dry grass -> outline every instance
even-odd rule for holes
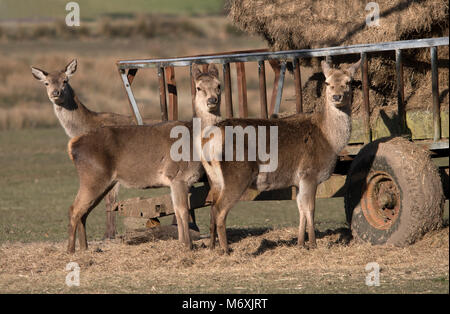
[[[207,240],[195,241],[195,250],[188,252],[175,240],[159,241],[133,246],[118,242],[92,242],[89,251],[69,255],[65,253],[65,243],[6,243],[0,246],[0,292],[12,292],[53,293],[81,292],[104,293],[109,292],[168,293],[295,293],[328,292],[342,293],[349,292],[429,292],[430,286],[423,283],[430,281],[438,288],[437,292],[448,292],[449,242],[449,227],[425,235],[424,239],[413,245],[405,248],[374,246],[347,241],[348,230],[340,229],[319,234],[318,248],[314,250],[301,250],[296,245],[296,228],[277,229],[254,237],[244,232],[228,231],[233,253],[227,256],[206,248]],[[70,288],[65,285],[65,267],[68,262],[77,262],[81,268],[81,287]],[[380,287],[366,287],[365,282],[365,265],[370,262],[376,262],[381,266]]]

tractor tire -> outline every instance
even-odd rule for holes
[[[379,139],[363,147],[352,163],[346,179],[345,209],[347,221],[351,227],[353,237],[358,241],[368,242],[375,245],[385,244],[403,247],[412,244],[422,237],[426,232],[440,228],[443,220],[444,196],[440,177],[436,168],[431,159],[427,150],[401,137]]]

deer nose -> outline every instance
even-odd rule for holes
[[[207,101],[209,105],[210,104],[216,105],[218,100],[217,97],[210,97],[210,99],[209,97]]]
[[[332,97],[334,101],[341,101],[343,99],[343,95],[333,95]]]
[[[55,90],[53,91],[52,92],[52,96],[55,97],[59,97],[61,93],[59,90]]]

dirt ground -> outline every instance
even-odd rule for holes
[[[65,253],[66,242],[14,243],[5,243],[0,246],[0,292],[7,293],[304,293],[449,293],[449,230],[448,226],[440,230],[426,235],[424,239],[409,247],[400,248],[359,244],[349,240],[348,229],[329,230],[318,234],[318,248],[314,250],[299,249],[296,244],[296,228],[284,228],[272,230],[244,229],[229,229],[228,233],[233,251],[230,255],[222,255],[218,249],[212,251],[207,247],[208,239],[195,240],[195,250],[187,251],[175,240],[156,241],[137,245],[127,245],[119,239],[106,242],[90,242],[90,249],[85,252],[77,251],[73,256]],[[69,262],[76,262],[80,268],[80,286],[70,288],[64,283],[69,272],[64,269]],[[380,265],[380,285],[370,287],[365,284],[369,272],[365,268],[371,261]]]

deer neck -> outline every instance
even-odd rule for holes
[[[203,158],[202,153],[202,139],[205,129],[214,125],[221,121],[222,119],[220,116],[220,109],[215,112],[210,112],[204,108],[207,108],[206,103],[202,105],[196,99],[195,108],[195,118],[200,119],[200,123],[194,120],[193,133],[194,134],[193,139],[194,160],[198,160],[199,161]]]
[[[66,133],[70,138],[89,132],[92,127],[92,117],[95,114],[85,107],[77,97],[74,92],[72,88],[68,84],[68,91],[65,95],[64,102],[60,104],[53,103],[55,113]]]
[[[212,126],[221,121],[222,119],[220,115],[220,111],[218,109],[217,112],[210,112],[207,110],[198,108],[207,108],[206,104],[202,105],[196,105],[200,103],[196,102],[195,111],[197,119],[198,117],[199,119],[200,117],[202,130],[207,127]]]
[[[335,154],[339,154],[343,150],[347,144],[350,138],[351,132],[351,118],[350,116],[351,106],[349,105],[339,108],[329,104],[326,104],[323,112],[322,113],[322,118],[321,129],[328,141],[332,147]]]

